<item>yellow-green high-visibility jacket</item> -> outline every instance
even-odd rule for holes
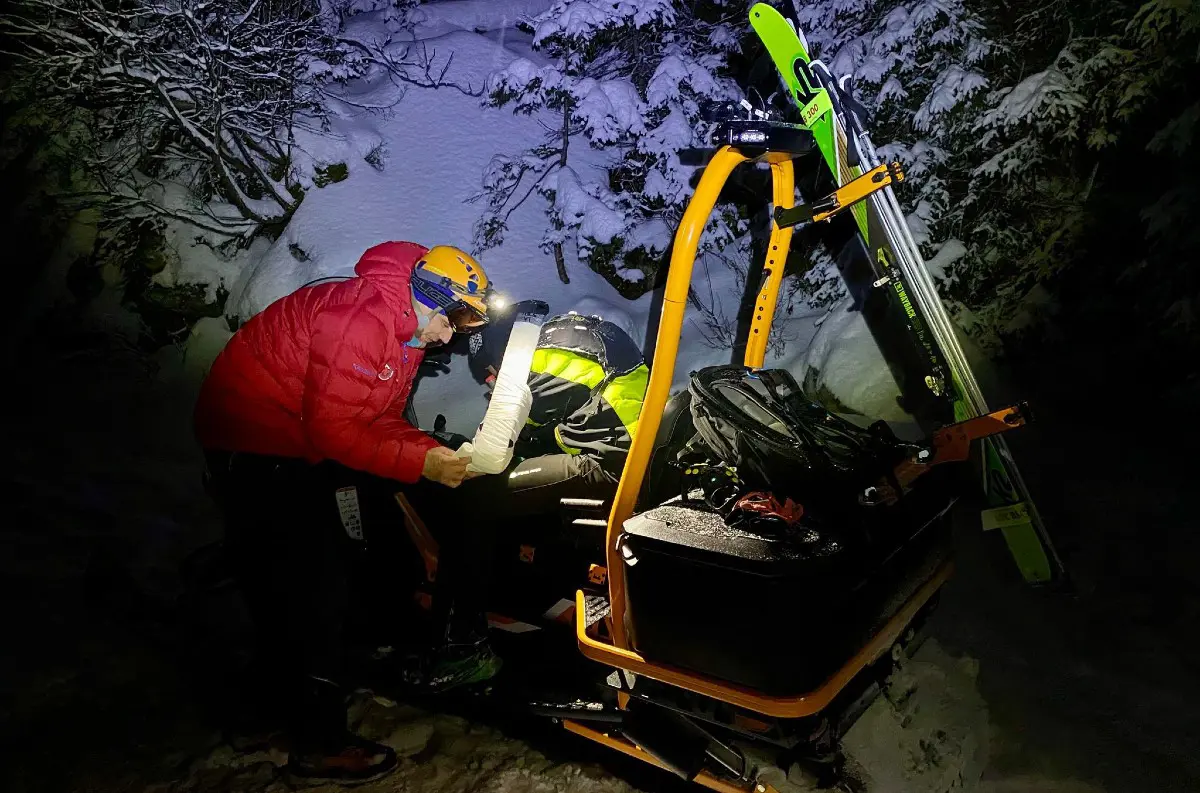
[[[619,477],[637,427],[648,381],[649,373],[639,346],[615,324],[594,317],[570,314],[553,317],[543,325],[528,382],[534,399],[526,429],[521,434],[516,451],[520,456],[529,457],[555,453],[582,454],[595,457],[609,474]]]

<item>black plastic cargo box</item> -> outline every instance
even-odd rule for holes
[[[952,499],[926,487],[922,495],[905,499],[901,506],[869,515],[867,524],[854,534],[864,541],[848,544],[843,552],[827,558],[807,558],[793,542],[755,535],[728,527],[720,516],[675,499],[626,521],[622,538],[625,549],[628,624],[634,648],[647,659],[687,669],[775,696],[796,696],[815,690],[868,641],[937,570],[949,556],[949,521],[943,519]]]

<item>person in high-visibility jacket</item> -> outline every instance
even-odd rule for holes
[[[527,383],[534,398],[527,424],[514,449],[514,457],[524,459],[510,470],[508,489],[516,499],[527,500],[525,491],[556,484],[553,505],[562,497],[573,497],[563,490],[590,490],[603,496],[616,487],[637,426],[650,374],[638,345],[618,326],[599,317],[569,313],[551,318],[542,327]],[[515,316],[522,312],[520,303],[469,339],[469,366],[476,379],[490,385],[498,372]]]
[[[487,519],[455,521],[453,542],[442,547],[445,565],[439,565],[438,591],[434,598],[438,629],[445,629],[444,643],[458,647],[487,644],[486,591],[496,525],[507,519],[555,515],[563,498],[610,499],[614,494],[638,424],[650,373],[638,345],[618,326],[601,318],[570,313],[554,317],[542,326],[528,381],[533,398],[529,419],[514,448],[514,461],[504,474],[479,477],[464,483],[454,497],[457,503],[485,505]],[[499,316],[493,315],[487,327],[469,338],[469,366],[476,379],[491,386],[499,371],[515,317],[525,312],[520,302]],[[445,514],[435,499],[430,515]],[[442,500],[444,494],[426,489],[426,494]],[[420,500],[420,490],[411,493]]]

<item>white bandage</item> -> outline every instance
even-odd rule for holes
[[[546,315],[544,311],[540,313],[523,313],[516,318],[505,351],[486,414],[472,442],[464,444],[457,452],[458,457],[471,456],[468,470],[476,473],[497,474],[505,470],[511,461],[516,441],[527,420],[532,404],[532,396],[527,383],[542,324]]]

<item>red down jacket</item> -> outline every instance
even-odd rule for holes
[[[409,286],[412,269],[427,249],[410,242],[387,242],[367,250],[355,267],[358,278],[306,287],[276,301],[240,328],[217,358],[201,390],[195,416],[197,437],[206,449],[321,460],[330,459],[355,469],[404,482],[415,482],[421,475],[426,452],[439,444],[401,418],[423,351],[406,345],[418,328]]]

